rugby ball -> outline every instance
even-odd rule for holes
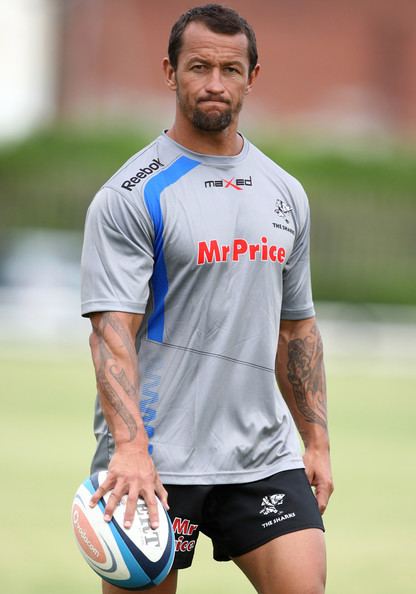
[[[72,507],[72,524],[75,536],[80,552],[88,564],[102,579],[120,588],[133,589],[146,589],[161,583],[168,574],[172,566],[175,552],[175,542],[173,528],[169,517],[158,498],[159,527],[155,530],[150,528],[148,510],[144,500],[139,498],[132,526],[128,529],[124,529],[125,501],[121,501],[115,510],[111,522],[104,521],[104,509],[111,492],[107,493],[94,508],[89,507],[90,498],[107,477],[107,470],[93,474],[82,483],[75,494]]]

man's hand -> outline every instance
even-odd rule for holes
[[[330,460],[329,449],[306,447],[303,459],[304,461],[306,474],[310,483],[315,489],[315,494],[321,515],[324,513],[331,495],[334,489],[332,477]]]
[[[109,464],[107,479],[102,484],[93,495],[90,502],[91,507],[94,507],[103,496],[111,490],[111,494],[104,511],[104,520],[110,521],[117,506],[123,497],[127,495],[127,501],[124,522],[125,528],[130,528],[133,520],[138,498],[141,497],[146,503],[149,513],[150,525],[153,530],[159,526],[159,521],[155,494],[158,496],[166,510],[169,509],[167,499],[167,493],[161,482],[150,455],[146,452],[140,452],[132,444],[128,443],[118,447]]]

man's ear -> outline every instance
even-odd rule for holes
[[[255,82],[258,76],[260,69],[260,64],[257,64],[249,76],[247,85],[245,90],[245,94],[246,94],[250,93]]]
[[[176,78],[176,73],[170,62],[168,58],[164,58],[162,63],[162,67],[165,75],[165,81],[169,89],[173,91],[176,91],[177,87]]]

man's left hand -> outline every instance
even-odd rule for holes
[[[307,476],[311,486],[315,488],[315,494],[321,515],[324,513],[331,495],[334,489],[331,468],[329,450],[306,447],[303,459]]]

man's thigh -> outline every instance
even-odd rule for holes
[[[309,529],[324,529],[317,502],[303,468],[284,471],[254,482],[229,485],[216,486],[206,507],[205,521],[201,523],[201,530],[212,539],[214,546],[214,558],[219,561],[223,561],[239,557],[283,535]]]
[[[177,576],[178,572],[176,570],[172,570],[163,582],[159,585],[154,587],[147,590],[147,592],[157,594],[175,594],[177,587]],[[103,581],[102,584],[102,590],[103,594],[126,594],[127,590],[119,588],[108,583]],[[141,589],[140,592],[144,592]],[[130,590],[129,590],[131,592],[135,592]]]
[[[298,531],[282,535],[247,553],[233,559],[239,568],[244,572],[259,594],[323,594],[325,590],[326,572],[326,557],[324,535],[321,530],[312,528]]]

